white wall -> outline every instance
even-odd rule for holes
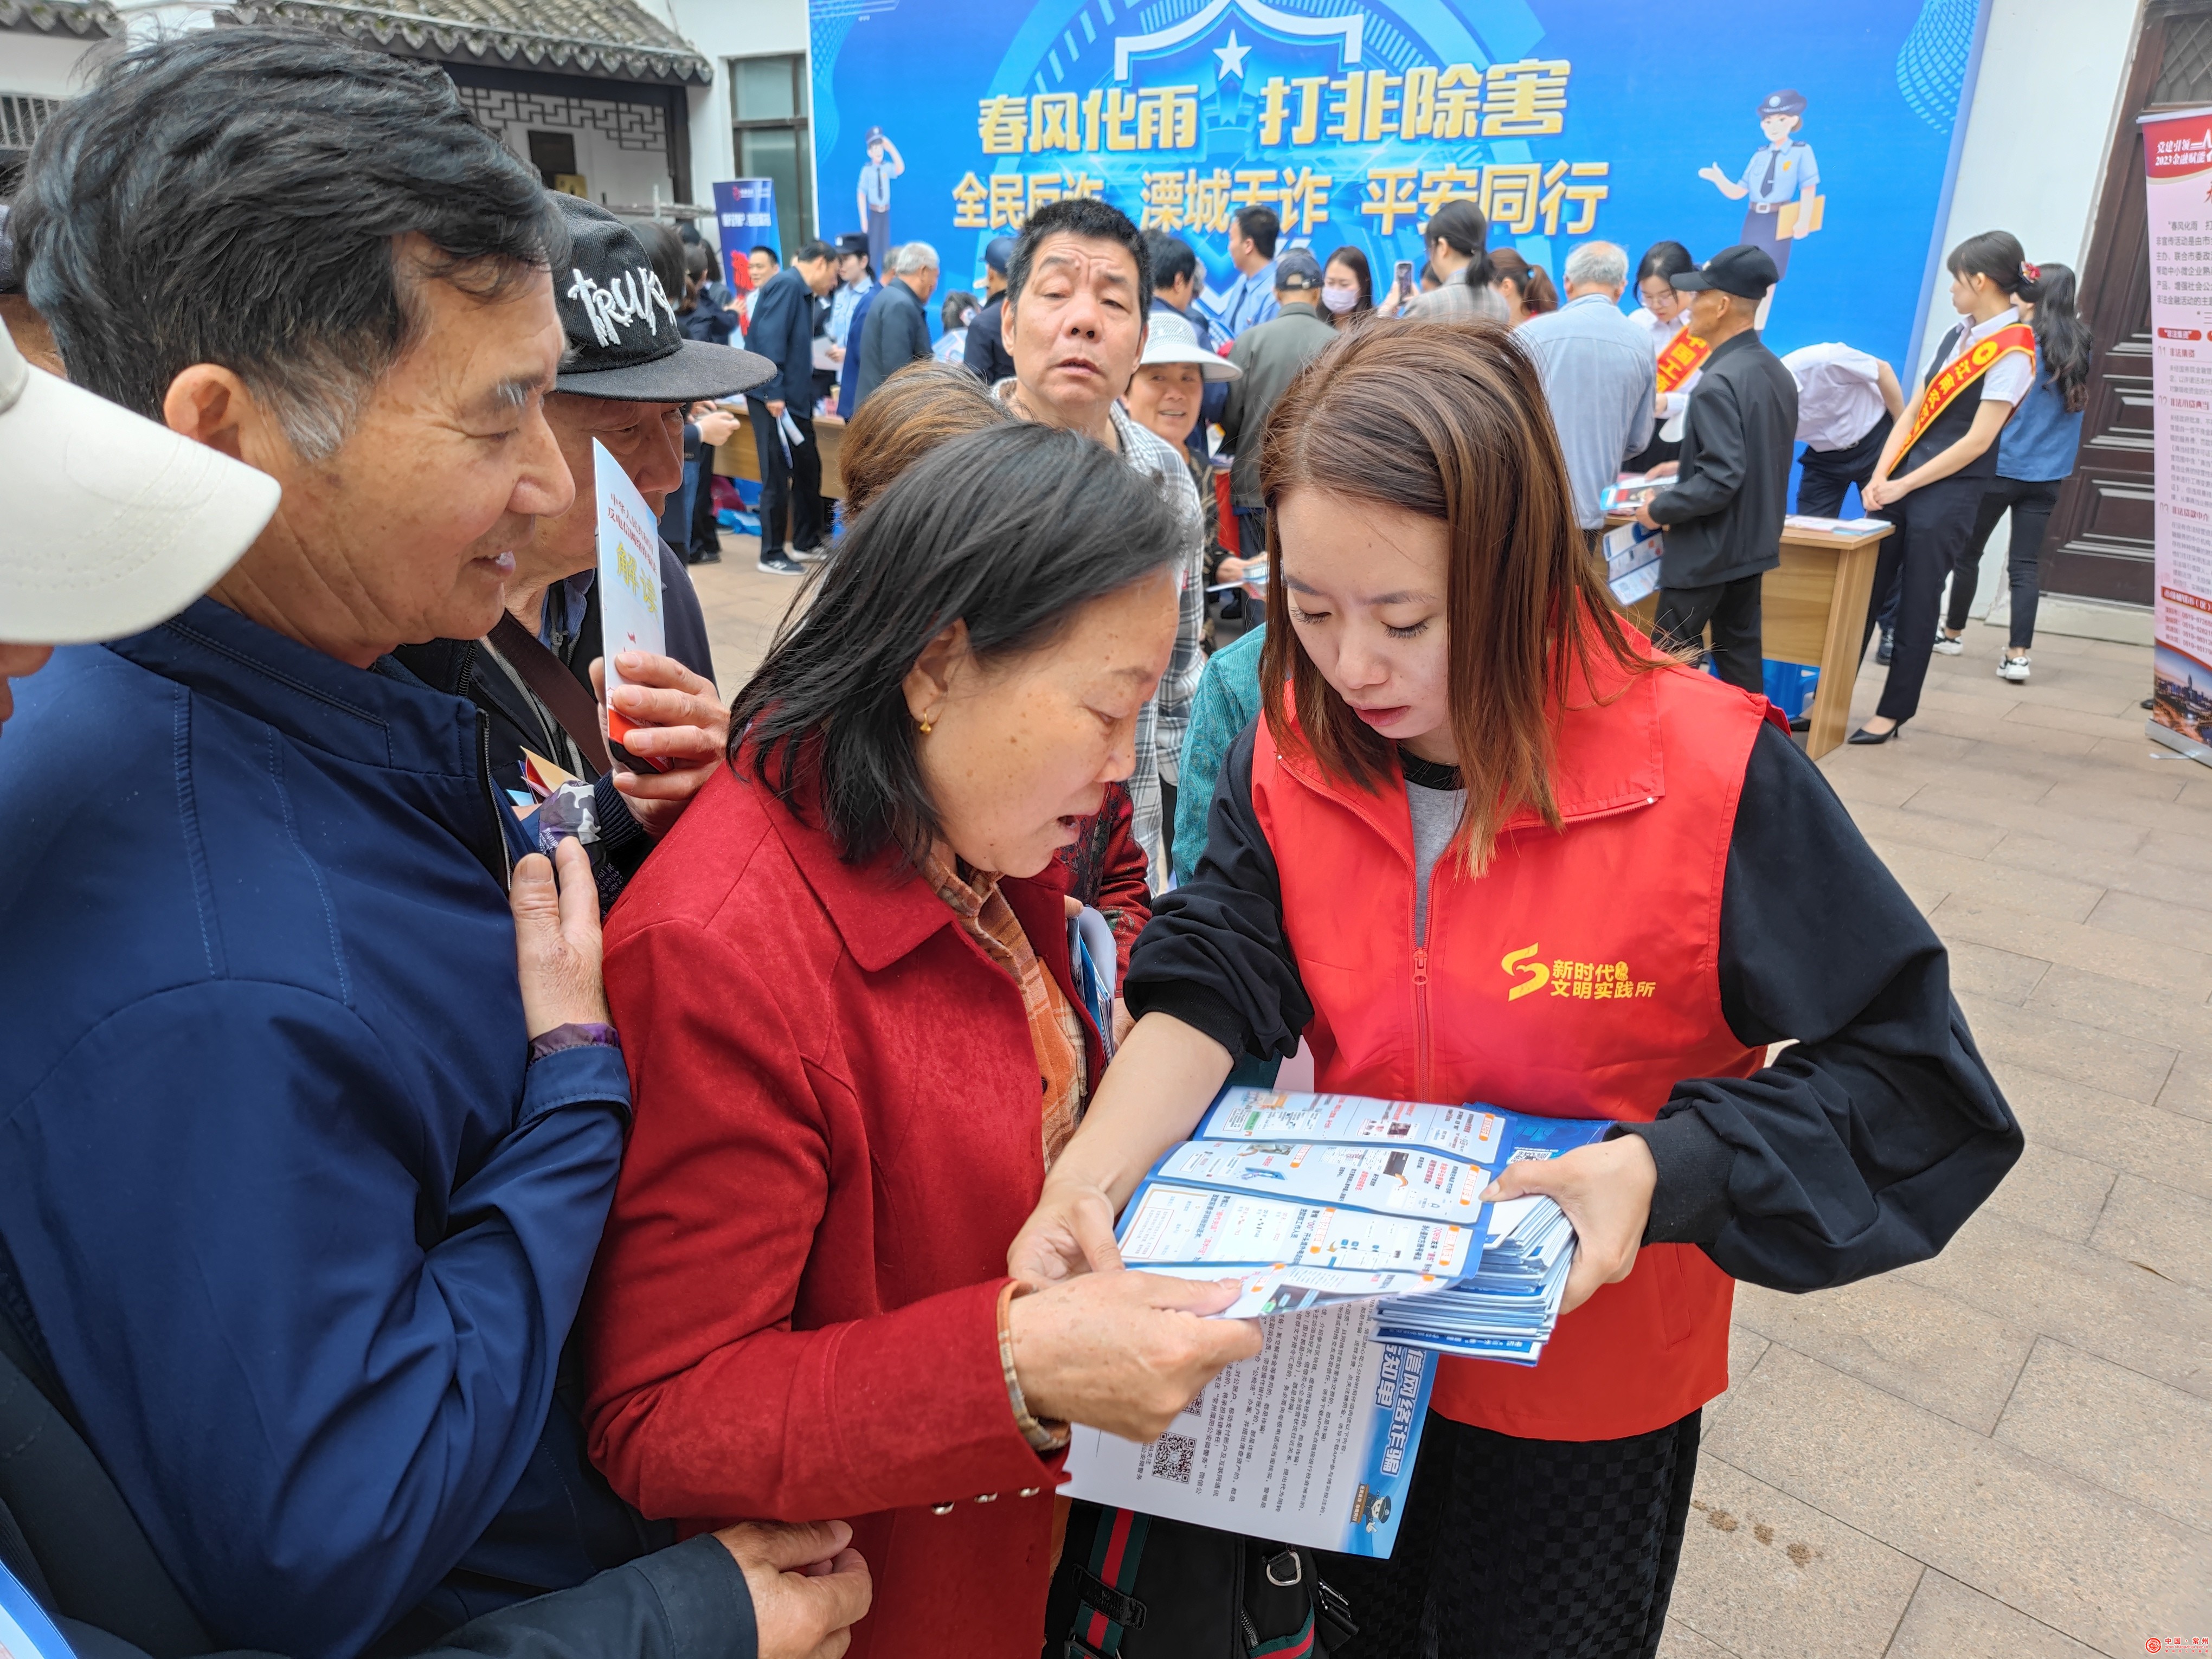
[[[2136,35],[2141,0],[1990,0],[1991,9],[1942,246],[1943,251],[1981,231],[2002,228],[2019,235],[2031,259],[2050,258],[2081,269]],[[1921,358],[1956,320],[1947,297],[1948,277],[1939,276],[1929,307]]]
[[[111,44],[101,38],[88,40],[64,33],[58,36],[0,30],[0,92],[54,98],[73,96],[83,89],[79,73],[90,74],[92,67],[86,58],[98,46]]]
[[[2031,260],[2057,260],[2072,266],[2091,284],[2096,275],[2082,269],[2136,35],[2142,0],[1990,0],[1991,9],[1941,252],[1981,231],[2005,228],[2020,238]],[[2006,563],[2011,523],[2008,514],[1992,533],[1982,558],[1972,615],[2007,614]],[[1916,377],[1942,334],[1956,322],[1940,258],[1916,362],[1897,365],[1901,379]],[[2072,602],[2045,599],[2039,615],[2039,632],[2105,631],[2106,618],[2075,616]]]
[[[691,171],[695,199],[708,203],[713,182],[736,176],[728,59],[739,57],[809,53],[809,22],[806,0],[647,0],[714,66],[714,82],[708,88],[690,89]]]

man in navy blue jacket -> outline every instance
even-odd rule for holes
[[[829,244],[817,240],[803,245],[792,262],[758,292],[746,338],[746,349],[777,365],[775,377],[750,391],[748,399],[762,480],[760,570],[769,574],[799,574],[805,567],[784,550],[787,510],[792,550],[803,557],[817,552],[823,534],[820,459],[812,423],[814,301],[836,288],[836,252]],[[786,416],[801,436],[792,443],[781,428]]]
[[[29,685],[0,755],[0,1316],[58,1388],[174,1585],[215,1644],[327,1659],[449,1639],[512,1655],[813,1656],[866,1608],[866,1572],[832,1527],[737,1529],[672,1548],[590,1474],[555,1380],[618,1170],[629,1089],[599,983],[597,910],[579,848],[561,848],[559,884],[489,782],[479,711],[396,665],[398,643],[486,632],[537,518],[564,510],[574,489],[543,411],[563,354],[551,287],[571,280],[562,230],[533,177],[471,119],[441,73],[340,41],[242,27],[180,35],[121,56],[52,123],[11,221],[27,285],[77,383],[274,476],[283,490],[276,516],[207,597],[167,623],[109,647],[70,647]],[[590,301],[611,330],[639,295],[604,284]]]

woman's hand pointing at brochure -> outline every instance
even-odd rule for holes
[[[1573,1310],[1604,1285],[1626,1279],[1632,1269],[1649,1220],[1657,1170],[1648,1145],[1639,1136],[1630,1134],[1576,1149],[1553,1159],[1511,1163],[1480,1196],[1487,1202],[1542,1194],[1555,1199],[1574,1227],[1578,1242],[1561,1306],[1562,1314]]]

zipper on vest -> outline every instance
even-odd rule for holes
[[[1428,952],[1424,945],[1417,945],[1413,951],[1413,974],[1416,1049],[1414,1099],[1425,1101],[1431,1097],[1430,1079],[1431,1063],[1429,1018],[1429,994]]]

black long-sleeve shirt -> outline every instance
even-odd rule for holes
[[[1622,1126],[1647,1140],[1659,1172],[1644,1243],[1698,1243],[1733,1278],[1796,1292],[1841,1284],[1935,1255],[2018,1159],[2024,1140],[1948,990],[1947,953],[1933,931],[1857,830],[1818,769],[1779,731],[1762,726],[1748,761],[1726,862],[1717,957],[1721,1006],[1729,1029],[1747,1048],[1796,1039],[1771,1064],[1747,1077],[1680,1080],[1654,1123]],[[1213,800],[1206,853],[1191,881],[1163,896],[1133,954],[1125,994],[1132,1013],[1163,1011],[1212,1036],[1233,1053],[1291,1055],[1314,1012],[1288,945],[1275,858],[1254,812],[1250,787],[1256,720],[1231,747]]]
[[[1668,589],[1723,584],[1777,566],[1798,416],[1797,386],[1788,368],[1765,346],[1756,331],[1746,331],[1713,347],[1690,398],[1676,485],[1653,497],[1650,514],[1664,529],[1661,581]]]

